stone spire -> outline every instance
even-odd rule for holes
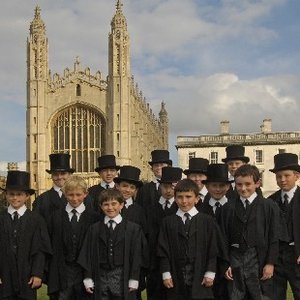
[[[121,0],[117,0],[116,7],[116,12],[111,22],[112,31],[114,31],[117,29],[122,29],[126,31],[127,31],[127,22],[122,10],[122,8],[123,4],[122,4]]]
[[[32,34],[36,34],[45,35],[45,25],[42,19],[41,18],[41,10],[39,6],[36,6],[35,11],[34,18],[30,25],[30,33]]]
[[[165,149],[168,149],[168,138],[169,134],[168,125],[169,121],[168,120],[168,115],[167,111],[165,107],[165,103],[163,101],[161,104],[161,109],[159,113],[159,117],[161,124],[162,128],[162,132],[163,136],[162,141]]]

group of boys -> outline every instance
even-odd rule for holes
[[[30,188],[29,173],[20,171],[9,171],[5,190],[9,208],[0,213],[0,299],[11,300],[36,299],[36,290],[44,281],[48,286],[50,300],[89,299],[114,300],[141,299],[141,291],[146,288],[147,300],[194,300],[198,299],[239,300],[286,300],[287,284],[289,282],[295,299],[300,300],[300,192],[297,185],[300,169],[297,154],[287,153],[275,154],[273,172],[280,190],[266,199],[261,195],[259,170],[250,163],[243,146],[231,145],[226,148],[226,157],[221,164],[210,164],[205,158],[191,158],[187,170],[173,166],[167,150],[152,150],[150,165],[154,175],[153,181],[144,184],[140,179],[140,169],[133,166],[118,166],[114,155],[104,155],[98,158],[98,166],[95,170],[101,176],[101,183],[88,189],[85,179],[71,174],[76,171],[70,167],[70,156],[66,154],[50,154],[50,173],[54,187],[37,197],[33,204],[33,212],[25,207],[34,191]],[[188,178],[182,179],[183,173]]]

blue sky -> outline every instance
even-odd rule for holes
[[[123,0],[124,5],[123,10],[128,22],[128,27],[131,39],[132,73],[154,111],[158,112],[162,100],[166,102],[170,123],[170,150],[176,162],[175,144],[177,135],[195,135],[205,133],[218,133],[220,120],[230,120],[230,132],[258,132],[263,119],[271,118],[273,122],[273,129],[278,131],[293,130],[300,130],[299,116],[300,92],[300,20],[298,15],[300,8],[300,0]],[[25,162],[26,156],[25,142],[26,96],[26,40],[36,4],[40,5],[49,40],[50,52],[49,65],[53,73],[62,73],[65,67],[72,67],[76,56],[79,56],[83,67],[90,67],[93,74],[98,70],[107,75],[107,39],[110,28],[110,22],[115,10],[115,0],[68,0],[52,1],[48,0],[34,1],[11,0],[1,3],[0,20],[0,114],[1,118],[0,171],[5,170],[7,161]]]

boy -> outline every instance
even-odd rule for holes
[[[149,232],[148,237],[149,249],[150,255],[149,272],[147,278],[147,300],[161,300],[165,299],[165,290],[162,284],[159,268],[159,262],[157,258],[157,250],[156,252],[158,236],[162,221],[166,216],[175,214],[178,208],[174,198],[174,189],[177,183],[182,177],[182,169],[174,167],[164,167],[162,170],[162,175],[159,181],[160,185],[161,197],[151,205],[147,206],[147,216]]]
[[[54,212],[51,219],[49,230],[53,248],[53,256],[50,262],[50,266],[48,284],[48,292],[51,300],[56,300],[60,299],[69,300],[80,300],[86,298],[86,293],[83,284],[83,271],[81,267],[77,262],[78,255],[87,231],[91,224],[97,222],[100,218],[96,212],[88,211],[83,202],[86,197],[88,192],[86,183],[84,179],[78,176],[73,175],[64,183],[63,191],[68,203],[65,208],[62,208]]]
[[[144,234],[147,235],[147,226],[145,212],[143,208],[139,204],[135,202],[135,197],[139,188],[144,184],[139,180],[140,173],[140,169],[129,165],[127,166],[121,166],[119,176],[114,178],[114,181],[116,185],[116,189],[120,191],[123,197],[124,203],[121,214],[126,219],[136,223],[141,226]]]
[[[94,299],[111,300],[134,300],[136,296],[136,291],[139,285],[139,279],[141,263],[141,249],[142,231],[140,226],[122,218],[120,213],[124,205],[124,200],[122,195],[118,190],[112,189],[107,189],[100,194],[100,205],[105,215],[104,221],[99,221],[91,226],[85,239],[78,261],[85,270],[85,275],[84,284],[87,292],[94,295]]]
[[[204,200],[206,196],[209,197],[206,187],[202,181],[207,179],[207,168],[209,164],[209,160],[202,158],[190,158],[189,163],[189,168],[183,171],[184,174],[187,175],[187,178],[192,180],[197,183],[199,187],[200,193],[199,191],[200,200],[198,205],[200,205]]]
[[[218,225],[221,225],[222,215],[223,210],[229,203],[230,199],[227,199],[226,194],[230,187],[231,182],[228,178],[228,166],[225,164],[210,164],[207,169],[207,179],[203,181],[203,185],[205,182],[210,197],[205,199],[202,205],[199,209],[200,212],[204,213],[213,217],[216,221]],[[217,261],[217,272],[213,289],[215,299],[222,300],[228,300],[227,285],[227,281],[224,277],[224,272],[226,271],[227,261],[228,261],[227,252],[225,244],[224,236],[219,232],[218,240],[219,254]]]
[[[229,190],[227,193],[228,198],[237,198],[238,196],[235,186],[234,177],[236,170],[241,166],[246,164],[250,161],[249,157],[245,156],[245,150],[244,146],[240,145],[230,145],[225,148],[226,154],[226,158],[222,159],[223,162],[228,165],[228,177],[231,182],[232,182]]]
[[[114,188],[115,185],[113,180],[117,175],[117,173],[120,168],[121,167],[116,164],[116,159],[114,155],[103,155],[98,158],[98,162],[99,166],[95,168],[95,172],[99,172],[98,173],[101,179],[101,183],[93,186],[89,188],[89,197],[90,197],[92,201],[93,209],[98,212],[99,210],[99,196],[102,191],[109,188]]]
[[[24,299],[33,300],[37,298],[36,291],[41,286],[45,268],[47,256],[51,254],[51,249],[50,242],[45,223],[41,216],[32,212],[26,208],[25,203],[30,200],[30,195],[34,194],[34,190],[30,188],[30,174],[22,171],[9,171],[8,173],[5,191],[9,207],[0,213],[0,299]]]
[[[167,299],[185,300],[198,299],[213,299],[212,289],[216,268],[217,251],[216,228],[216,224],[212,218],[208,216],[198,212],[195,206],[199,198],[199,189],[196,183],[189,179],[183,179],[176,184],[175,191],[175,200],[179,208],[175,215],[169,216],[163,220],[158,242],[158,255],[160,259],[160,266],[162,275],[163,283],[167,290]]]
[[[223,229],[227,242],[230,262],[230,266],[224,275],[232,284],[230,291],[230,299],[236,300],[241,299],[274,299],[272,279],[274,270],[274,266],[277,262],[278,256],[278,239],[277,235],[278,211],[276,207],[271,200],[265,199],[257,195],[256,190],[259,186],[260,182],[260,175],[257,167],[250,165],[243,165],[236,171],[235,176],[236,189],[239,195],[238,199],[225,207],[223,212],[224,220]]]
[[[49,190],[39,195],[33,203],[33,210],[39,213],[45,219],[47,223],[50,221],[51,216],[54,211],[65,207],[66,203],[66,200],[63,194],[62,189],[66,181],[71,175],[75,170],[70,167],[70,155],[65,153],[58,153],[49,155],[50,161],[50,169],[45,171],[50,174],[53,182],[53,187]]]
[[[144,208],[148,207],[147,206],[157,202],[160,196],[159,183],[160,178],[161,180],[162,172],[162,168],[168,166],[172,166],[172,161],[169,157],[169,151],[165,150],[153,150],[151,153],[151,161],[148,162],[154,175],[154,179],[150,182],[143,185],[139,190],[137,196],[137,202]]]
[[[298,157],[296,154],[288,153],[274,155],[274,168],[269,171],[275,173],[278,187],[281,189],[270,196],[270,197],[280,209],[280,213],[279,248],[279,261],[275,268],[274,282],[276,295],[274,298],[279,300],[286,299],[287,283],[288,281],[293,293],[294,299],[299,300],[300,298],[300,190],[296,183],[299,179],[300,167],[298,163]]]

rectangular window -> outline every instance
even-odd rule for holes
[[[188,155],[189,159],[197,157],[196,156],[196,152],[189,152],[189,153]]]
[[[261,150],[255,150],[255,162],[258,163],[263,163],[263,151]]]
[[[211,164],[215,164],[218,163],[218,152],[211,152],[210,155],[210,162]]]

